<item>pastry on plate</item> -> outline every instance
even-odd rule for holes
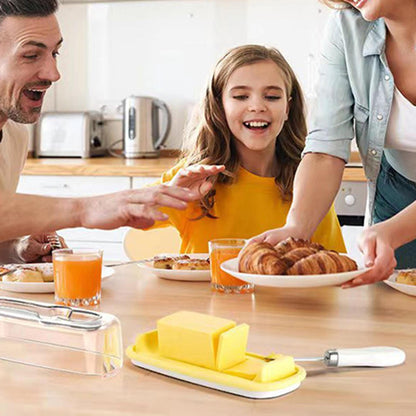
[[[416,285],[416,269],[410,269],[408,270],[403,270],[398,273],[396,280],[397,283],[399,283],[411,285]]]
[[[172,269],[175,262],[182,260],[187,260],[191,258],[187,255],[182,255],[180,256],[155,256],[152,263],[154,268],[163,269]]]
[[[53,264],[51,263],[47,263],[39,265],[35,269],[40,272],[41,272],[42,276],[44,282],[52,282],[54,281]]]
[[[208,259],[181,259],[176,261],[175,261],[172,267],[172,269],[177,270],[209,270],[210,268],[210,264]]]
[[[292,250],[300,248],[307,247],[315,250],[316,251],[323,250],[324,248],[323,246],[317,243],[314,243],[308,240],[300,239],[290,237],[278,243],[275,248],[278,254],[282,256],[288,253]]]
[[[243,249],[239,256],[239,271],[245,273],[268,275],[308,275],[338,273],[357,270],[357,265],[355,261],[346,256],[333,251],[325,250],[323,246],[306,240],[291,238],[291,237],[279,243],[275,248],[269,243],[255,243],[250,244]]]
[[[10,271],[10,269],[6,267],[2,266],[0,266],[0,281],[2,281],[4,276],[1,276],[2,273],[6,273]]]
[[[270,274],[278,275],[283,274],[287,268],[287,265],[285,261],[278,253],[272,245],[268,243],[252,243],[242,250],[239,260],[239,268],[240,272],[259,274]]]
[[[154,268],[163,269],[172,269],[172,267],[175,261],[174,257],[162,256],[158,256],[153,259],[153,266]]]
[[[294,263],[286,272],[289,275],[313,275],[322,274],[339,273],[357,270],[357,265],[355,261],[334,251],[319,250],[320,251],[305,257]]]
[[[3,276],[3,281],[6,282],[37,282],[39,283],[44,282],[41,272],[32,268],[29,268],[21,267],[14,272],[7,275]]]

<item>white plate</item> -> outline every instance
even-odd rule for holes
[[[36,282],[6,282],[0,281],[0,289],[5,291],[25,293],[54,293],[54,282],[46,282],[42,283]],[[108,278],[114,274],[114,269],[104,266],[102,268],[102,281]]]
[[[210,270],[182,270],[162,269],[154,268],[150,262],[145,262],[136,264],[141,268],[149,271],[156,275],[157,277],[171,280],[188,281],[210,281]],[[205,259],[209,258],[209,253],[195,253],[193,254],[187,254],[190,258],[195,259]],[[166,256],[171,257],[180,256],[181,254],[164,253],[157,256]]]
[[[416,286],[407,284],[399,283],[396,282],[397,275],[399,271],[400,270],[396,270],[387,280],[384,280],[384,284],[385,283],[391,287],[401,292],[412,296],[416,296]]]
[[[238,272],[238,258],[233,258],[222,263],[221,266],[222,270],[241,280],[260,286],[279,287],[301,288],[302,287],[314,287],[338,285],[348,281],[363,273],[367,269],[361,269],[354,271],[330,274],[312,275],[269,275],[251,274]]]

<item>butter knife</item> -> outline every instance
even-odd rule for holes
[[[405,362],[406,355],[404,351],[396,347],[380,346],[375,346],[373,347],[357,348],[335,349],[327,350],[323,357],[315,357],[295,358],[295,361],[299,361],[303,362],[308,361],[321,361],[328,367],[387,367],[399,365]]]
[[[106,267],[114,267],[127,265],[132,264],[139,264],[144,263],[151,262],[155,259],[153,258],[149,258],[151,259],[144,259],[132,261],[128,261],[111,264],[105,264]]]

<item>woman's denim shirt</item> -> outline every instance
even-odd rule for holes
[[[368,182],[368,194],[367,205],[368,223],[372,222],[377,177],[379,172],[394,90],[394,81],[385,56],[386,27],[383,18],[368,23],[355,8],[335,12],[329,20],[320,58],[319,78],[316,93],[316,101],[312,110],[311,127],[303,154],[310,152],[326,153],[343,159],[347,162],[349,158],[351,141],[355,135]]]

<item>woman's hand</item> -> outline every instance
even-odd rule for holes
[[[199,193],[201,199],[203,197],[209,192],[213,185],[210,178],[225,170],[225,165],[192,165],[185,168],[180,169],[174,177],[169,183],[171,185],[187,188],[193,192]]]
[[[394,254],[394,247],[388,232],[388,227],[386,227],[385,223],[380,223],[364,229],[358,241],[358,246],[364,256],[364,263],[365,267],[371,267],[368,271],[341,286],[344,288],[348,288],[368,284],[387,279],[392,273],[397,264]]]
[[[251,238],[248,242],[266,242],[273,245],[273,246],[277,245],[280,241],[284,240],[290,237],[296,238],[309,239],[301,231],[298,226],[286,225],[280,228],[269,230]]]

